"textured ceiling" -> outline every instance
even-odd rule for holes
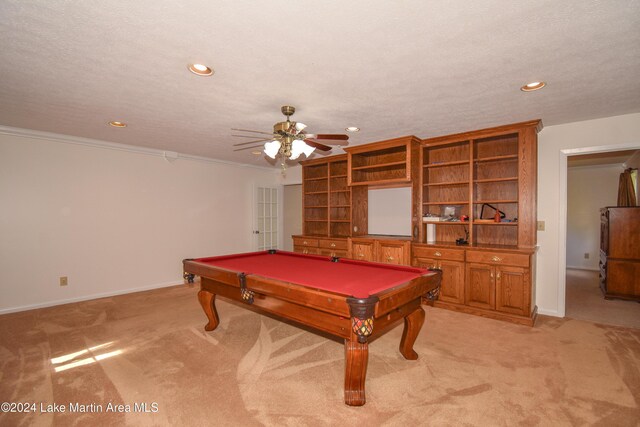
[[[346,126],[358,126],[363,130],[351,136],[352,145],[412,134],[423,138],[539,118],[546,126],[640,111],[640,1],[539,0],[535,1],[331,1],[163,1],[1,0],[0,5],[0,125],[59,133],[251,164],[267,166],[266,160],[247,151],[233,153],[230,127],[270,131],[274,122],[281,121],[280,105],[296,105],[295,119],[307,124],[310,132],[343,133]],[[187,72],[189,62],[202,62],[216,69],[213,77],[202,78]],[[539,92],[525,93],[518,90],[524,83],[544,79],[548,85]],[[105,124],[112,119],[128,122],[127,129],[115,129]]]

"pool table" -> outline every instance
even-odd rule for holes
[[[425,313],[421,306],[421,297],[436,299],[442,275],[439,271],[331,257],[294,253],[276,250],[265,251],[195,259],[184,259],[183,266],[186,281],[193,282],[195,275],[200,276],[199,301],[208,319],[205,330],[212,331],[218,326],[219,320],[215,305],[216,295],[238,301],[344,339],[345,349],[345,366],[344,397],[346,405],[359,406],[365,404],[365,382],[368,359],[368,340],[383,333],[386,327],[404,318],[404,328],[400,344],[400,352],[406,359],[415,360],[419,356],[412,348],[424,321]]]

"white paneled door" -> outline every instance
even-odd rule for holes
[[[278,202],[278,189],[267,187],[256,187],[255,194],[255,209],[254,242],[254,246],[256,250],[277,249],[278,243],[278,213],[279,207]]]

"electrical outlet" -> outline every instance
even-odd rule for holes
[[[544,231],[545,229],[545,222],[543,221],[537,221],[537,231]]]
[[[589,259],[590,256],[589,253],[584,253],[584,259]]]
[[[59,282],[60,286],[67,286],[68,284],[68,277],[66,276],[62,276],[59,278]]]

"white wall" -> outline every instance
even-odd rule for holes
[[[581,166],[568,168],[567,187],[567,267],[599,271],[600,223],[600,208],[607,206],[616,206],[619,176],[624,169],[621,165],[603,165],[601,166]],[[584,253],[589,253],[589,258],[585,260]]]
[[[293,251],[293,242],[291,236],[302,234],[302,184],[284,185],[283,196],[283,241],[282,250]]]
[[[412,196],[410,187],[401,187],[397,188],[381,189],[368,190],[368,234],[394,235],[411,236],[411,214]]]
[[[180,158],[171,163],[162,158],[157,151],[132,148],[130,152],[117,148],[117,144],[88,145],[76,138],[57,136],[47,137],[42,133],[2,129],[0,141],[0,313],[41,306],[181,283],[183,258],[215,255],[252,250],[252,209],[254,184],[277,185],[277,169],[264,169],[201,160]],[[59,276],[69,276],[68,287],[59,287]]]
[[[538,231],[537,274],[537,294],[536,301],[540,313],[564,317],[565,296],[567,185],[567,156],[592,152],[611,151],[640,148],[640,113],[545,127],[539,135],[538,158],[538,221],[545,221],[545,231]]]

